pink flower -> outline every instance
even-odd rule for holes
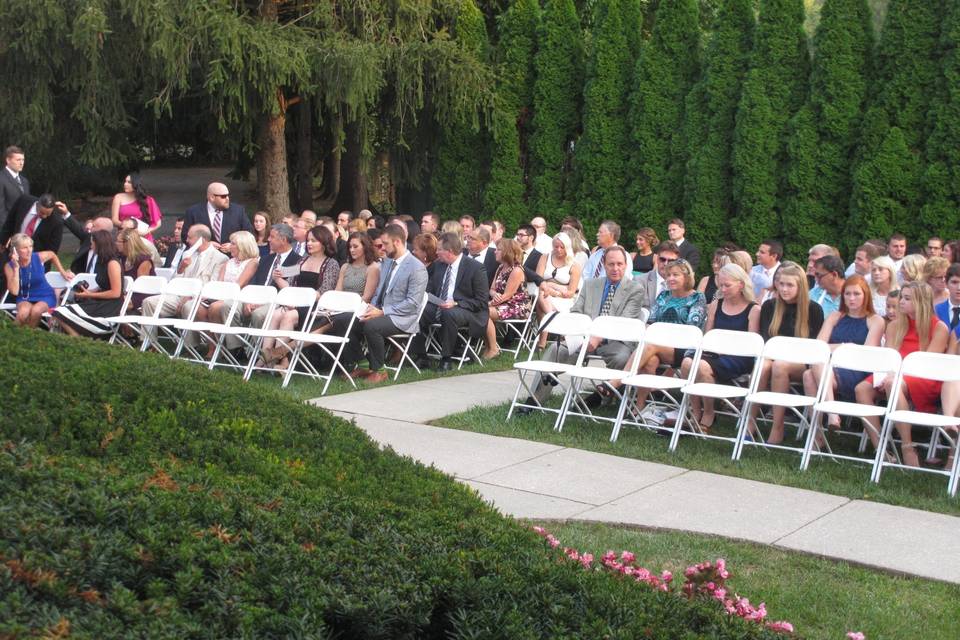
[[[589,568],[594,558],[593,554],[585,553],[580,558],[580,562],[585,568]]]
[[[777,621],[768,623],[767,622],[767,627],[773,631],[783,633],[794,633],[794,628],[792,624],[786,621]]]
[[[623,551],[620,556],[620,560],[625,563],[632,563],[637,559],[634,553],[627,551]]]
[[[849,640],[866,640],[866,636],[861,632],[848,632],[845,637]]]
[[[540,535],[544,535],[546,532],[544,528],[537,526],[535,526],[531,529],[535,532]]]
[[[552,535],[547,535],[547,541],[551,548],[556,548],[560,545],[559,540]]]
[[[726,598],[727,593],[726,589],[720,588],[714,591],[712,595],[716,599],[722,601]]]
[[[672,581],[673,576],[671,572],[666,570],[664,570],[661,575],[661,579],[664,583],[668,583]]]

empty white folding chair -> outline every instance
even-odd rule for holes
[[[211,326],[207,329],[210,333],[225,337],[229,336],[237,338],[241,344],[240,349],[246,352],[241,356],[235,356],[229,349],[225,348],[225,340],[218,337],[217,346],[207,367],[211,370],[217,366],[246,370],[250,358],[257,357],[256,345],[260,337],[250,334],[251,329],[262,329],[268,327],[275,308],[275,301],[278,294],[275,287],[268,285],[245,285],[236,300],[238,312],[245,305],[256,307],[268,305],[261,325],[248,327],[239,325],[227,324]]]
[[[127,289],[126,296],[123,306],[123,310],[129,310],[133,294],[140,294],[149,296],[162,294],[167,285],[167,281],[157,276],[141,276],[131,282]],[[133,348],[133,343],[123,333],[123,327],[128,326],[138,325],[143,318],[141,314],[127,315],[122,313],[104,320],[114,325],[109,341],[110,345],[119,342],[124,345]],[[153,316],[157,317],[160,310],[160,305],[158,305]]]
[[[830,358],[830,346],[821,340],[778,336],[769,339],[764,346],[758,366],[758,372],[751,382],[750,393],[745,397],[738,427],[738,434],[732,458],[739,461],[745,446],[760,446],[796,452],[802,455],[804,446],[790,446],[782,443],[772,444],[765,443],[758,429],[755,437],[748,437],[750,433],[750,410],[756,405],[772,407],[782,407],[793,414],[799,421],[800,433],[804,433],[809,426],[807,411],[817,402],[820,392],[813,396],[808,396],[802,393],[763,391],[758,390],[763,364],[768,361],[778,361],[809,366],[814,365],[826,366]]]
[[[858,419],[865,430],[875,429],[865,418],[872,417],[880,418],[894,408],[895,396],[891,394],[886,406],[866,405],[854,401],[828,400],[827,397],[835,369],[842,369],[894,376],[899,371],[902,361],[899,352],[891,348],[848,344],[840,344],[833,352],[828,365],[824,370],[825,384],[820,385],[818,400],[814,406],[811,418],[812,429],[808,432],[803,456],[801,460],[801,470],[807,469],[813,456],[822,456],[859,462],[873,463],[875,459],[834,453],[820,423],[822,417],[832,414]],[[865,447],[866,431],[860,437]],[[818,446],[818,439],[822,444]]]
[[[412,341],[419,331],[419,323],[428,301],[428,294],[425,292],[416,318],[415,329],[412,333],[397,333],[386,337],[387,346],[391,346],[399,351],[400,355],[399,361],[395,366],[385,363],[384,368],[395,373],[392,379],[397,380],[404,364],[407,361],[420,374],[420,369],[414,361],[409,355],[409,349]]]
[[[583,344],[576,366],[567,372],[572,382],[567,389],[561,409],[555,422],[554,429],[561,432],[566,419],[570,416],[584,417],[595,421],[600,420],[616,423],[616,417],[597,416],[580,396],[584,391],[584,385],[588,383],[587,392],[594,392],[600,384],[628,377],[636,372],[637,359],[633,357],[633,364],[628,371],[589,365],[587,349],[590,340],[597,338],[603,341],[614,341],[637,344],[637,349],[642,347],[646,327],[645,323],[637,319],[614,316],[599,316],[593,320],[586,340]],[[623,390],[608,386],[617,401],[622,401]]]
[[[960,427],[960,417],[910,410],[894,409],[886,413],[881,429],[880,444],[877,448],[871,480],[878,483],[884,467],[893,467],[944,475],[948,477],[947,489],[950,496],[956,496],[960,471],[960,456],[957,451],[960,440],[956,432],[951,433],[946,430]],[[950,442],[953,463],[949,469],[943,469],[928,467],[911,467],[886,458],[885,452],[892,439],[896,422],[933,428]],[[960,382],[960,356],[917,351],[905,357],[894,381],[890,396],[896,398],[904,385],[907,376],[946,383]]]
[[[203,350],[203,346],[218,348],[224,339],[223,333],[213,333],[216,328],[223,327],[222,322],[198,321],[193,317],[174,322],[174,326],[180,337],[179,342],[173,354],[173,358],[181,358],[198,363],[207,363],[207,355]],[[225,324],[232,324],[233,318],[237,310],[241,288],[236,282],[208,281],[203,287],[198,298],[198,304],[207,306],[217,301],[227,305]],[[194,343],[195,338],[199,339],[199,343]]]
[[[265,364],[256,366],[263,348],[263,342],[268,339],[273,339],[278,346],[286,350],[286,357],[289,367],[289,358],[295,346],[286,342],[292,332],[286,330],[272,329],[266,324],[261,328],[249,328],[246,335],[253,340],[252,354],[243,375],[243,380],[249,380],[254,370],[276,372],[273,366]],[[307,330],[312,324],[312,312],[317,302],[317,292],[314,288],[289,286],[279,290],[275,299],[273,315],[276,315],[286,309],[305,308],[307,321],[306,326]]]
[[[519,378],[517,387],[507,415],[508,421],[517,407],[540,410],[559,414],[560,409],[548,408],[538,401],[535,386],[531,386],[532,381],[538,379],[551,388],[559,386],[565,396],[566,388],[559,377],[576,367],[577,362],[563,362],[547,358],[533,359],[534,351],[530,350],[527,360],[514,363],[513,368],[517,371]],[[578,313],[556,312],[546,316],[539,325],[538,334],[543,331],[548,331],[555,341],[559,350],[560,342],[568,342],[572,352],[577,351],[579,360],[579,353],[592,325],[592,319],[587,315]],[[519,395],[524,389],[533,403],[518,402]]]
[[[719,412],[732,414],[739,419],[741,410],[735,403],[745,397],[750,391],[749,387],[759,370],[759,359],[764,347],[763,338],[757,333],[719,329],[714,329],[704,334],[701,344],[692,361],[690,383],[680,389],[683,398],[676,423],[672,431],[669,451],[675,451],[681,435],[686,435],[730,442],[734,446],[737,438],[735,433],[729,437],[707,432],[694,420],[690,421],[691,428],[687,431],[683,431],[692,398],[697,397],[723,402],[723,409]],[[696,382],[696,374],[705,353],[723,356],[754,358],[753,372],[747,385]]]
[[[646,424],[640,412],[644,407],[634,407],[638,390],[643,389],[661,392],[663,399],[647,404],[651,406],[658,404],[678,411],[677,425],[680,425],[681,399],[670,394],[692,382],[695,376],[695,370],[686,378],[679,377],[672,369],[665,375],[642,373],[634,373],[622,380],[623,386],[619,410],[611,434],[610,441],[615,442],[624,423],[635,426],[655,428],[661,425]],[[691,349],[695,350],[699,348],[703,335],[698,326],[660,322],[647,327],[644,333],[643,346],[654,345],[662,347],[670,347],[681,352]],[[632,415],[628,421],[625,417],[628,411]]]

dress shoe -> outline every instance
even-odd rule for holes
[[[525,416],[531,414],[535,409],[531,406],[521,406],[516,408],[514,412],[516,415]],[[523,402],[523,404],[528,405],[536,405],[536,402],[534,398],[529,395]]]
[[[454,364],[452,358],[445,358],[441,360],[438,366],[438,370],[442,372],[448,372],[454,370]]]
[[[598,392],[594,392],[587,396],[584,400],[585,405],[589,408],[594,409],[600,407],[602,403],[602,397]]]
[[[389,374],[385,371],[375,371],[366,376],[365,381],[370,384],[379,384],[384,382],[389,379]]]
[[[424,354],[419,354],[414,360],[415,365],[422,370],[427,369],[432,365],[431,359]]]
[[[350,377],[356,379],[361,378],[365,378],[373,373],[370,369],[366,368],[357,368],[350,372]]]

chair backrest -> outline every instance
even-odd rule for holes
[[[317,299],[316,290],[308,287],[300,287],[288,286],[278,291],[275,302],[277,306],[296,307],[312,308]]]
[[[681,349],[695,349],[699,347],[703,334],[699,327],[682,324],[659,322],[647,327],[644,334],[644,343]]]
[[[45,274],[45,279],[50,286],[55,289],[62,289],[68,287],[69,283],[63,275],[56,271],[50,271]]]
[[[226,301],[238,299],[241,290],[239,285],[235,282],[212,281],[208,281],[203,287],[200,297],[206,300],[221,301]]]
[[[245,304],[257,305],[270,304],[275,301],[277,294],[277,289],[270,285],[246,285],[241,291],[238,299],[240,303]]]
[[[136,278],[128,288],[131,293],[150,295],[158,295],[163,293],[167,285],[167,280],[159,276],[152,276],[147,275]]]
[[[960,356],[956,355],[917,351],[906,356],[903,360],[901,370],[902,376],[911,376],[931,380],[946,382],[960,381]]]
[[[318,303],[318,308],[326,310],[334,313],[349,312],[353,312],[359,310],[364,303],[360,295],[353,292],[330,290],[322,294]]]
[[[829,346],[826,342],[814,339],[774,336],[766,342],[763,352],[763,358],[769,360],[776,360],[808,365],[827,362],[831,354]]]
[[[640,320],[645,323],[646,323],[649,318],[650,312],[650,310],[646,308],[642,308],[641,307],[639,320]]]
[[[176,269],[167,267],[159,267],[155,269],[156,275],[163,278],[167,280],[171,280],[176,274]]]
[[[751,332],[720,329],[714,329],[707,332],[703,337],[702,348],[704,352],[743,357],[759,357],[764,350],[764,341],[761,335]]]
[[[562,336],[585,336],[589,333],[593,321],[588,315],[579,313],[564,312],[560,312],[555,314],[548,314],[540,325],[540,331],[544,331],[544,325],[549,333]]]
[[[195,297],[199,295],[203,288],[204,284],[201,279],[195,278],[180,277],[171,279],[168,283],[164,291],[164,295],[187,297]]]
[[[590,337],[597,337],[608,340],[613,340],[625,342],[638,342],[643,339],[646,327],[645,323],[637,319],[615,316],[599,316],[592,321],[589,333]]]
[[[421,318],[424,312],[429,300],[429,294],[425,291],[417,314],[416,323],[416,327],[414,333],[419,332],[419,326]]]
[[[868,346],[852,344],[841,344],[833,352],[831,359],[832,367],[864,372],[882,372],[895,374],[901,366],[902,359],[898,351],[887,347]]]

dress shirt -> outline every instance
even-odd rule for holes
[[[547,255],[552,251],[552,247],[553,237],[545,233],[538,233],[535,239],[534,248],[541,252],[542,254]]]
[[[21,190],[22,188],[22,183],[20,179],[20,174],[19,173],[14,171],[8,166],[7,165],[6,169],[17,183],[21,186]]]
[[[30,225],[34,218],[35,218],[39,215],[37,203],[35,202],[25,216],[22,224],[20,229],[20,233],[26,233],[26,230]],[[39,224],[39,221],[36,223]]]
[[[599,248],[592,253],[583,267],[582,272],[582,278],[587,279],[605,277],[605,269],[603,263],[603,257],[606,250],[602,248]],[[596,272],[599,265],[599,273]]]
[[[759,264],[755,265],[751,270],[750,275],[751,280],[754,286],[755,297],[759,300],[764,296],[763,292],[771,286],[773,281],[773,275],[780,266],[781,262],[778,262],[768,269]]]
[[[471,258],[483,264],[485,263],[486,254],[490,250],[490,246],[488,245],[475,256],[471,254]]]
[[[665,280],[660,274],[659,270],[655,268],[654,270],[656,281],[656,291],[655,300],[665,288]],[[651,303],[651,310],[653,306]]]
[[[935,306],[935,315],[950,328],[954,308],[960,309],[960,301],[955,303],[949,299],[936,305]],[[951,331],[956,337],[960,338],[960,323],[951,329]]]
[[[618,287],[620,283],[613,283],[605,278],[604,286],[600,301],[600,306],[598,309],[598,316],[602,312],[604,304],[612,287],[614,293],[612,294],[615,296]]]
[[[214,219],[218,210],[208,201],[206,204],[209,220],[208,225],[212,235],[214,232]],[[223,216],[221,216],[221,235],[222,233],[222,228]],[[222,214],[225,210],[220,210]],[[218,239],[213,238],[214,242]]]
[[[447,291],[441,291],[439,297],[440,299],[445,301],[452,300],[459,268],[462,259],[462,255],[459,255],[453,263],[449,265],[450,275]]]
[[[828,291],[818,285],[811,289],[809,295],[810,299],[820,305],[823,311],[824,319],[831,313],[839,310],[840,302],[840,294],[835,297],[830,295]]]

